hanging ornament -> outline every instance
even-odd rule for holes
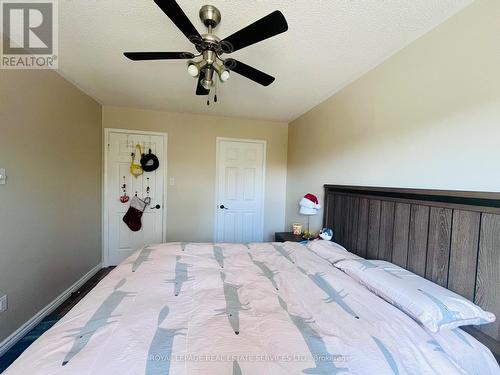
[[[140,161],[140,159],[142,155],[142,151],[141,147],[138,143],[135,148],[135,152],[131,152],[131,156],[130,173],[136,178],[143,174],[145,172],[142,168],[142,166],[139,161],[136,161],[136,156]]]
[[[127,195],[126,190],[126,178],[127,177],[123,176],[123,182],[124,182],[122,186],[123,195],[121,196],[120,197],[120,202],[123,203],[127,203],[129,201],[130,197]]]
[[[151,200],[151,199],[149,195],[150,193],[149,178],[147,178],[147,183],[146,194],[146,198],[144,200],[148,206],[149,204],[150,206]]]

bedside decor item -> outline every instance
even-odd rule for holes
[[[302,225],[297,223],[292,225],[292,231],[293,235],[301,235],[302,233]]]
[[[307,230],[303,232],[302,238],[305,240],[310,241],[316,239],[317,237],[315,233],[311,231]]]
[[[304,234],[304,239],[311,239],[315,237],[313,233],[310,230],[310,216],[316,215],[318,211],[321,207],[319,203],[318,199],[315,195],[308,193],[300,200],[299,205],[300,209],[299,210],[299,214],[307,216],[307,230]]]
[[[333,237],[333,230],[329,228],[324,228],[320,231],[319,236],[320,238],[324,240],[331,241]]]

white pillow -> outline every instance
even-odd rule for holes
[[[461,326],[487,324],[495,321],[495,315],[483,310],[472,302],[451,291],[391,263],[384,261],[357,259],[355,260],[346,260],[335,263],[335,267],[339,268],[373,292],[398,308],[427,328],[431,332],[435,333],[442,329],[453,329]]]
[[[364,259],[354,254],[349,252],[345,248],[338,244],[334,242],[325,240],[315,240],[307,243],[306,247],[320,257],[326,260],[332,264],[334,264],[339,261],[347,259]]]

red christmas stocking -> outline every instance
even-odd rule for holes
[[[140,230],[142,226],[142,216],[145,209],[147,205],[147,203],[140,199],[135,195],[131,200],[130,206],[127,212],[123,218],[123,220],[127,225],[131,231],[136,232]]]

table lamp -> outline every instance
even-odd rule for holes
[[[310,216],[316,215],[318,211],[321,207],[317,198],[315,195],[308,193],[300,200],[299,205],[299,214],[307,216],[307,231],[310,235]]]

